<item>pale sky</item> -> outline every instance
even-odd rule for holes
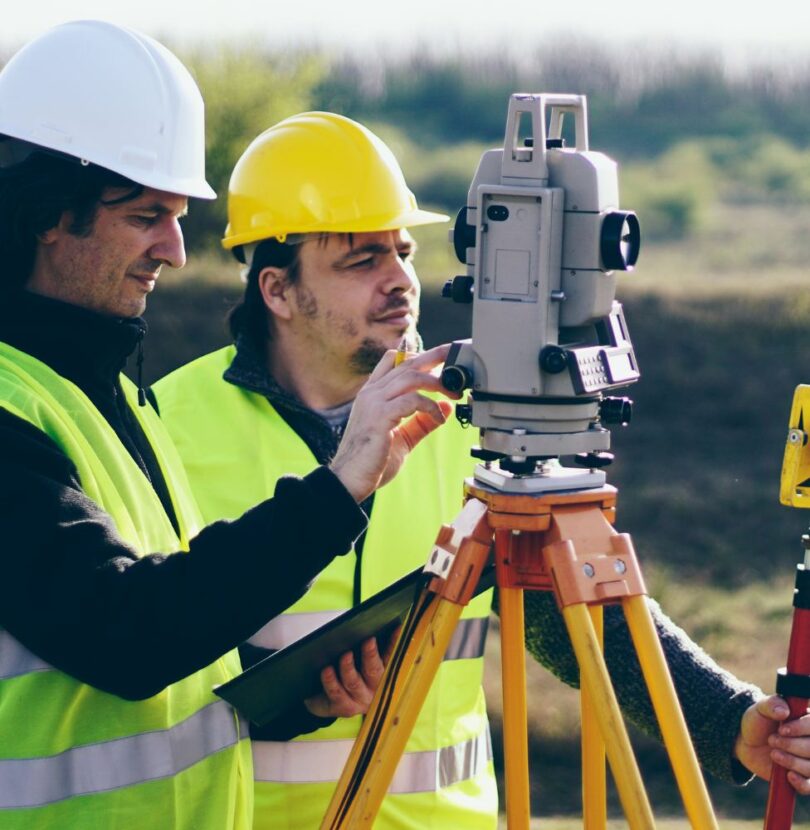
[[[765,3],[744,3],[727,0],[623,0],[613,3],[602,0],[525,0],[483,3],[478,0],[411,0],[399,3],[365,0],[217,0],[140,0],[124,3],[107,0],[6,0],[0,30],[0,46],[4,53],[54,24],[71,19],[96,17],[127,25],[173,43],[245,38],[271,45],[316,44],[385,53],[428,41],[433,47],[502,49],[519,58],[520,50],[556,35],[583,35],[615,50],[683,45],[722,50],[733,62],[799,60],[806,62],[810,56],[810,4],[803,0],[771,0]]]

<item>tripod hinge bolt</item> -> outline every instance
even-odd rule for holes
[[[583,572],[588,578],[592,578],[595,574],[595,570],[593,566],[589,563],[585,563],[583,567]]]
[[[794,445],[799,445],[804,446],[807,442],[808,435],[801,430],[795,428],[789,430],[787,442]]]
[[[623,574],[627,571],[627,567],[623,560],[617,559],[614,563],[614,568],[615,572],[619,574]]]
[[[454,554],[443,548],[437,545],[433,550],[430,558],[424,569],[425,571],[436,575],[442,577],[446,576],[454,559]]]

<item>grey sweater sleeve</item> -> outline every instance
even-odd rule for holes
[[[732,752],[743,712],[763,694],[756,686],[742,682],[716,664],[708,655],[665,615],[654,600],[648,599],[648,603],[670,670],[699,761],[708,772],[724,781],[741,784],[751,780],[751,774],[733,758]],[[644,732],[660,741],[661,734],[621,606],[607,606],[605,610],[605,657],[619,703],[626,717]],[[563,681],[574,687],[579,687],[579,671],[562,617],[550,592],[525,592],[526,646],[531,655]]]

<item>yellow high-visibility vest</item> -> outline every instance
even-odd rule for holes
[[[375,828],[461,828],[491,830],[497,826],[497,796],[484,698],[481,686],[484,644],[492,592],[475,598],[466,608],[375,823]],[[155,387],[160,413],[183,459],[196,498],[206,521],[237,516],[248,506],[272,494],[278,478],[285,474],[305,475],[318,465],[310,450],[265,397],[221,380],[236,353],[232,346],[196,360],[160,381]],[[367,598],[426,561],[440,525],[451,521],[462,507],[464,478],[473,472],[469,451],[475,434],[452,421],[421,442],[409,456],[397,478],[377,491],[360,563],[361,600]],[[253,741],[256,782],[256,829],[318,828],[361,723],[361,718],[339,719],[332,725],[288,742]],[[310,591],[286,612],[259,631],[249,642],[270,649],[282,648],[352,606],[356,558],[354,553],[335,559],[318,577]],[[319,522],[317,504],[305,521]]]
[[[5,630],[0,629],[0,826],[6,830],[143,830],[150,827],[171,830],[249,830],[252,812],[252,767],[247,730],[232,709],[212,694],[212,687],[236,676],[241,668],[235,651],[144,701],[128,701],[91,687],[48,665]],[[99,411],[78,387],[29,355],[0,342],[0,406],[46,433],[76,465],[83,492],[111,516],[121,537],[140,554],[185,550],[200,526],[199,514],[177,454],[153,408],[134,405],[135,391],[129,380],[121,379],[128,400],[158,458],[181,527],[178,537],[155,491]]]

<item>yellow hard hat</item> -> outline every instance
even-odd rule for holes
[[[392,152],[374,133],[352,119],[326,112],[308,112],[288,118],[265,131],[250,144],[237,163],[230,179],[228,195],[228,223],[222,243],[226,249],[273,237],[283,242],[289,234],[316,232],[373,232],[447,221],[449,216],[420,209]]]

